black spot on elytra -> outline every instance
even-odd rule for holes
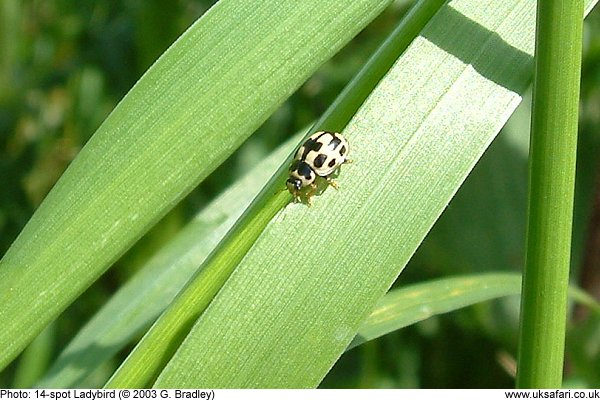
[[[317,169],[318,168],[322,167],[327,158],[328,157],[324,154],[319,154],[314,160],[314,165]]]
[[[345,145],[343,145],[340,150],[340,155],[344,156],[343,155],[345,154],[346,150],[347,150]]]
[[[308,180],[310,180],[313,172],[311,168],[308,164],[304,162],[299,162],[297,170],[299,175],[303,176],[304,177]]]
[[[335,136],[332,137],[334,138],[330,141],[329,146],[332,149],[336,149],[339,144],[341,143],[341,139]]]
[[[333,167],[334,166],[336,162],[335,158],[331,160],[328,164],[329,167]]]
[[[314,151],[318,152],[321,148],[322,147],[322,143],[316,141],[316,140],[309,139],[303,145],[304,149],[303,153],[301,157],[302,160],[306,160],[305,159],[310,151]]]

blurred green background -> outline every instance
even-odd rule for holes
[[[0,11],[0,254],[4,254],[60,175],[113,108],[158,56],[193,22],[209,8],[214,1],[184,0],[169,2],[154,0],[73,1],[61,0],[1,0]],[[142,264],[210,200],[292,134],[312,123],[328,106],[410,7],[411,1],[397,1],[307,82],[231,157],[131,249],[126,255],[40,336],[29,352],[0,374],[0,387],[32,386],[47,367],[79,329]],[[323,382],[321,387],[445,387],[512,387],[516,352],[518,313],[518,298],[506,298],[435,317],[346,352]],[[527,183],[527,163],[530,99],[526,97],[497,140],[493,143],[399,279],[395,286],[458,274],[492,271],[520,271],[523,260]],[[573,254],[572,282],[600,298],[600,199],[598,169],[600,106],[600,13],[594,10],[586,20],[582,81],[579,152]],[[600,387],[600,318],[574,305],[567,338],[566,385]],[[93,374],[84,386],[94,386],[103,383],[130,350],[131,346]],[[37,362],[23,362],[26,357],[35,357]]]

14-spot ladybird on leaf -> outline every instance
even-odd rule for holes
[[[330,185],[337,189],[337,183],[332,180],[332,176],[342,164],[352,162],[347,158],[349,147],[347,140],[339,133],[324,131],[319,131],[310,136],[297,151],[293,162],[289,170],[289,177],[286,183],[288,189],[296,201],[300,197],[300,193],[305,186],[310,188],[306,195],[308,205],[311,205],[311,198],[316,191],[317,187],[316,182],[317,176],[325,178]]]

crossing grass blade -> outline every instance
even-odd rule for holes
[[[521,290],[521,275],[517,273],[485,273],[439,279],[433,281],[416,284],[403,288],[391,290],[378,302],[375,308],[363,322],[357,334],[348,347],[349,350],[364,343],[394,331],[437,315],[453,311],[488,300],[520,294]],[[596,314],[600,314],[600,304],[579,288],[571,287],[568,294],[572,299],[588,308]]]
[[[519,294],[521,289],[521,275],[516,273],[490,273],[476,275],[462,276],[440,279],[413,285],[391,291],[380,300],[375,308],[362,324],[357,334],[348,347],[349,350],[365,342],[376,338],[401,328],[429,318],[435,315],[449,312],[484,301],[500,297]]]

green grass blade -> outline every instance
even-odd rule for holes
[[[411,285],[405,288],[396,289],[386,294],[378,303],[373,311],[362,324],[356,336],[350,344],[347,350],[351,349],[365,342],[439,314],[445,313],[484,301],[506,296],[519,294],[521,289],[521,275],[516,273],[489,273],[440,279],[429,282]]]
[[[43,379],[37,383],[37,387],[70,387],[79,386],[84,379],[104,362],[128,344],[157,318],[206,258],[216,245],[225,235],[244,210],[291,151],[298,139],[296,135],[254,168],[204,209],[174,238],[155,255],[130,282],[120,289],[111,299],[82,329],[63,351]]]
[[[316,198],[312,209],[300,204],[289,205],[268,226],[197,323],[157,380],[156,387],[315,387],[353,338],[362,320],[389,287],[480,156],[516,106],[531,77],[535,6],[529,1],[496,2],[481,10],[479,1],[452,1],[442,8],[381,82],[344,132],[351,144],[354,164],[343,167],[339,179],[340,191],[328,190]]]
[[[536,45],[536,57],[532,113],[532,122],[530,146],[527,248],[523,282],[517,388],[554,388],[562,386],[565,332],[567,315],[567,293],[571,252],[571,244],[577,139],[583,25],[582,18],[584,7],[584,0],[552,0],[538,2]]]
[[[453,311],[481,302],[507,296],[521,294],[521,275],[516,273],[487,273],[474,275],[451,277],[413,285],[403,288],[391,290],[378,302],[375,308],[363,322],[356,335],[346,350],[349,350],[364,343],[405,327],[437,315]],[[574,301],[583,305],[588,308],[594,313],[600,315],[600,304],[591,296],[579,288],[575,287],[569,287],[569,295]]]
[[[4,326],[0,333],[0,368],[11,361],[37,333],[96,279],[153,224],[220,163],[326,60],[389,4],[391,0],[330,1],[325,4],[321,1],[222,0],[189,29],[151,68],[121,102],[76,158],[37,211],[0,263],[0,325]]]

